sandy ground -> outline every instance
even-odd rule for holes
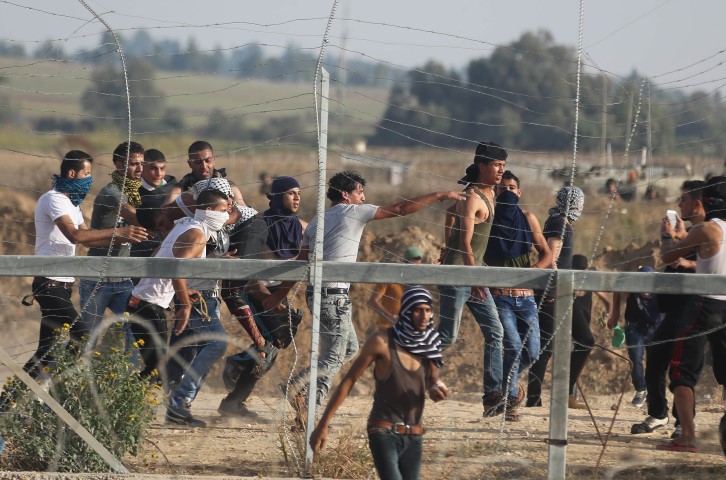
[[[194,402],[193,411],[210,425],[205,429],[185,429],[163,424],[163,410],[159,411],[150,436],[151,443],[143,457],[129,459],[130,470],[139,473],[193,474],[276,477],[296,476],[297,466],[291,454],[301,435],[289,432],[289,410],[281,396],[266,400],[252,396],[249,406],[261,415],[257,421],[223,419],[215,412],[222,394],[206,391]],[[697,454],[663,452],[655,449],[655,445],[669,437],[673,427],[668,426],[646,435],[630,435],[630,424],[644,419],[645,411],[629,405],[629,395],[624,399],[606,446],[603,441],[613,420],[616,396],[602,396],[591,399],[593,420],[586,410],[570,411],[567,463],[568,478],[726,478],[726,460],[718,444],[715,430],[725,406],[719,402],[698,406],[698,430],[701,440],[701,452]],[[504,422],[502,416],[484,419],[477,395],[470,394],[457,395],[455,391],[451,400],[439,404],[427,403],[425,418],[427,429],[422,479],[455,478],[544,478],[547,473],[549,408],[522,408],[522,420],[516,423]],[[360,462],[358,467],[344,465],[367,454],[364,425],[371,401],[367,395],[348,398],[334,421],[329,445],[321,454],[352,474],[348,478],[376,478],[369,458]],[[288,458],[286,462],[282,446],[284,441]],[[599,439],[595,424],[603,438]]]

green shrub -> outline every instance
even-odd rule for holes
[[[89,358],[79,357],[74,348],[66,348],[63,341],[68,332],[68,325],[60,330],[51,354],[55,361],[53,367],[45,367],[44,371],[50,378],[49,393],[102,444],[120,461],[126,454],[137,455],[153,419],[157,388],[141,378],[129,360],[129,354],[124,348],[124,338],[121,326],[117,324],[106,335],[105,348],[101,351],[94,351]],[[48,470],[64,472],[96,472],[109,471],[110,467],[99,456],[23,383],[12,377],[4,387],[11,407],[0,420],[8,448],[2,459],[4,468],[24,470]]]

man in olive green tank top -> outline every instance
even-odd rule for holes
[[[447,213],[445,228],[445,247],[442,252],[441,263],[450,265],[482,266],[493,218],[494,186],[501,182],[508,153],[500,146],[490,142],[482,142],[477,147],[474,162],[466,170],[466,176],[458,182],[466,186],[467,198],[458,202]],[[439,330],[443,349],[451,346],[457,338],[464,305],[470,310],[484,336],[485,341],[483,357],[483,391],[484,417],[503,413],[506,400],[503,390],[503,327],[498,317],[496,307],[488,289],[481,286],[466,287],[442,285],[440,289],[440,320]]]

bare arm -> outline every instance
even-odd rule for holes
[[[457,215],[459,215],[460,228],[459,237],[459,246],[458,244],[459,253],[462,257],[463,265],[471,266],[475,266],[475,259],[471,244],[474,233],[475,221],[477,212],[481,207],[483,203],[477,195],[470,195],[463,201],[457,202],[456,207]],[[485,208],[483,219],[484,222],[488,217],[488,212]]]
[[[395,316],[386,310],[381,302],[382,299],[387,288],[387,284],[378,284],[371,295],[368,301],[368,306],[384,318],[389,322],[391,327],[395,324],[396,320]]]
[[[661,258],[664,263],[672,263],[676,261],[681,257],[684,257],[693,252],[698,252],[703,258],[709,258],[713,253],[709,247],[713,241],[707,231],[708,229],[706,224],[701,224],[693,227],[682,241],[676,243],[671,239],[663,239],[661,246]],[[669,225],[664,230],[670,229]]]
[[[384,339],[385,331],[379,330],[368,337],[359,355],[355,360],[350,368],[331,397],[323,414],[310,439],[310,444],[316,454],[324,447],[327,440],[328,432],[328,427],[336,411],[342,404],[349,394],[356,382],[367,368],[378,358],[380,358],[388,348],[387,340]]]
[[[121,208],[120,215],[128,225],[139,225],[136,214],[136,208],[132,206],[128,203],[122,203]]]
[[[238,205],[242,206],[246,206],[246,205],[243,199],[241,192],[237,186],[231,182],[230,181],[230,186],[234,194],[234,198]]]
[[[559,258],[561,252],[562,246],[562,242],[559,237],[551,237],[547,239],[547,243],[552,253],[552,265],[551,263],[553,269],[557,269],[557,262]]]
[[[296,281],[283,281],[279,287],[274,293],[264,299],[262,303],[265,310],[272,310],[280,307],[282,302],[298,282]],[[307,261],[309,257],[309,248],[302,246],[300,252],[293,260]]]
[[[420,210],[424,207],[436,201],[453,200],[459,200],[464,198],[464,194],[459,192],[434,192],[410,199],[404,200],[395,204],[379,207],[375,214],[373,220],[379,220],[399,216],[404,216],[412,214]]]
[[[178,185],[173,185],[170,189],[168,194],[162,205],[162,208],[171,206],[175,204],[176,199],[182,192],[182,188]]]
[[[623,299],[627,299],[629,293],[615,292],[613,295],[613,299],[612,312],[609,319],[607,323],[607,328],[614,328],[618,324],[620,320],[621,310],[621,304]]]
[[[611,310],[611,304],[610,300],[606,294],[602,292],[597,291],[595,292],[594,293],[595,297],[599,299],[602,303],[609,315]]]
[[[531,268],[551,268],[553,264],[553,255],[547,241],[544,236],[539,222],[535,215],[529,211],[525,211],[524,213],[528,221],[532,235],[533,244],[538,253],[538,261]]]
[[[172,249],[175,258],[199,258],[206,247],[206,240],[203,232],[199,229],[193,228],[183,233],[176,241]],[[174,332],[175,335],[180,335],[186,327],[189,319],[193,303],[187,285],[186,279],[173,279],[172,282],[177,300],[177,307],[173,316],[175,321]]]
[[[90,230],[84,223],[77,228],[68,214],[55,219],[55,224],[67,239],[74,244],[80,244],[89,247],[105,247],[110,246],[112,238],[114,234],[114,229]],[[135,244],[147,239],[147,234],[145,228],[138,226],[130,226],[126,227],[121,227],[116,229],[115,241],[117,245],[122,243],[129,242]]]

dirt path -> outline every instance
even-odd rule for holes
[[[300,437],[282,426],[284,404],[281,396],[264,402],[259,396],[251,398],[250,407],[261,415],[256,422],[221,419],[215,411],[222,394],[206,391],[194,402],[193,411],[211,424],[207,429],[190,430],[170,427],[163,424],[163,411],[159,412],[151,436],[158,449],[150,448],[144,458],[131,459],[132,471],[150,473],[258,476],[294,476],[296,471],[291,453]],[[522,409],[522,421],[504,424],[501,417],[482,419],[478,397],[472,394],[463,394],[441,404],[427,403],[426,416],[425,458],[422,479],[457,478],[466,479],[495,477],[500,478],[541,478],[546,476],[548,448],[544,441],[548,434],[548,408]],[[644,419],[644,411],[630,406],[626,397],[621,408],[601,464],[599,478],[726,478],[726,462],[718,444],[715,429],[724,409],[721,403],[700,405],[698,415],[701,454],[661,452],[655,449],[656,444],[667,439],[673,429],[669,426],[648,435],[629,435],[630,424]],[[330,442],[324,453],[327,471],[335,466],[349,478],[375,478],[367,453],[364,426],[370,403],[369,396],[355,396],[347,401],[334,421]],[[595,478],[595,468],[603,447],[587,411],[570,411],[569,444],[567,451],[568,478]],[[604,437],[612,420],[616,396],[601,396],[591,400],[596,423]],[[282,444],[284,440],[289,461],[286,465]]]

